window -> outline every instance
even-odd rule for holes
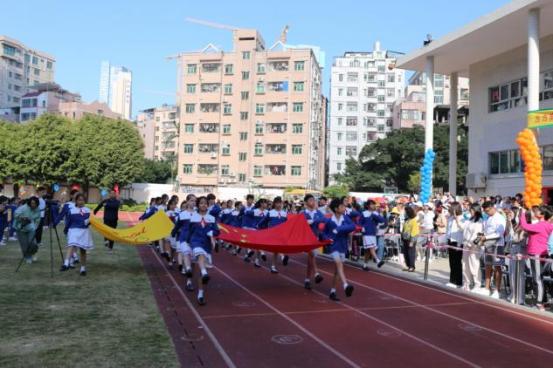
[[[342,170],[342,163],[337,163],[337,170],[340,171]]]
[[[288,104],[285,102],[271,102],[267,104],[267,111],[270,112],[280,112],[280,113],[289,111],[288,110]]]
[[[263,145],[260,143],[256,143],[255,145],[254,152],[254,156],[262,156],[263,154]]]
[[[383,95],[378,95],[377,97],[377,101],[380,102],[385,102],[385,96]]]
[[[35,76],[39,76],[40,74],[40,69],[36,68],[34,70],[34,74]]]
[[[186,104],[185,107],[185,112],[188,113],[194,113],[195,111],[195,104]]]
[[[337,147],[337,155],[340,156],[342,155],[342,151],[343,151],[342,147]]]
[[[268,132],[271,133],[277,133],[281,134],[286,132],[287,128],[287,127],[286,123],[268,123],[266,126]]]
[[[248,136],[248,132],[240,132],[240,140],[242,141],[246,141]]]
[[[379,80],[378,83],[378,87],[385,87],[385,81],[383,80]]]
[[[338,125],[342,125],[343,123],[343,119],[342,117],[338,117],[337,119],[337,123]]]
[[[229,135],[231,132],[231,125],[229,124],[225,124],[223,125],[223,129],[222,133],[225,135]]]
[[[367,127],[373,127],[376,122],[376,119],[371,117],[364,117],[363,120],[364,126]]]
[[[346,132],[346,140],[349,141],[357,141],[358,136],[357,133],[358,132]]]
[[[385,65],[378,65],[377,68],[378,72],[381,73],[385,73]]]
[[[340,141],[341,141],[343,137],[343,133],[342,132],[338,132],[337,135],[337,140]]]
[[[348,87],[347,90],[346,95],[349,97],[357,97],[358,95],[358,88],[356,87]]]
[[[351,73],[347,73],[347,81],[350,82],[357,82],[358,80],[358,73],[354,73],[350,72]]]
[[[32,64],[34,65],[38,65],[38,58],[35,56],[33,56],[32,59]]]
[[[225,84],[224,87],[224,94],[227,95],[232,95],[232,84]]]
[[[247,91],[242,91],[241,94],[241,99],[244,100],[248,100],[249,96],[249,92]]]
[[[343,96],[343,88],[338,88],[338,96]]]
[[[196,85],[194,84],[188,84],[187,83],[186,88],[187,93],[192,94],[194,94],[196,90]]]
[[[220,104],[216,103],[201,103],[200,106],[200,111],[203,113],[216,113],[220,111]]]
[[[343,109],[343,103],[338,103],[338,111],[342,111]]]
[[[384,124],[378,124],[377,127],[378,132],[384,132],[385,129]]]
[[[255,134],[258,135],[262,135],[264,132],[264,127],[263,122],[261,122],[257,121],[255,127]]]
[[[233,73],[233,64],[225,64],[224,69],[225,76],[226,75],[232,75]]]
[[[242,54],[242,59],[245,60],[249,60],[251,56],[251,52],[249,51],[243,51]]]
[[[292,133],[296,134],[300,134],[303,133],[303,124],[301,123],[293,123],[292,126]]]
[[[284,176],[286,172],[285,167],[286,169],[285,165],[265,165],[265,175],[274,176]]]
[[[214,73],[219,71],[221,64],[219,63],[203,63],[202,66],[202,72],[207,73]]]
[[[262,166],[255,165],[254,168],[254,172],[253,176],[256,177],[261,177],[262,175]]]
[[[410,120],[415,120],[419,121],[422,120],[421,113],[419,110],[409,109],[401,109],[401,119]]]
[[[238,180],[238,181],[244,183],[242,182],[246,182],[246,174],[242,173],[239,173]]]
[[[277,72],[280,71],[288,71],[288,61],[273,61],[268,63],[270,72],[271,71],[275,71]]]
[[[222,165],[221,168],[221,176],[228,176],[229,174],[229,165]]]
[[[294,82],[294,91],[299,92],[303,92],[304,90],[304,82]]]
[[[266,145],[265,146],[265,153],[268,154],[286,154],[286,145],[284,144],[268,144]]]
[[[3,44],[3,49],[5,54],[7,55],[14,56],[16,54],[16,50],[18,50],[14,47],[6,44]]]
[[[201,92],[204,93],[208,93],[219,92],[220,90],[220,86],[222,86],[218,83],[202,83],[201,86]]]
[[[260,103],[256,104],[256,115],[263,115],[265,112],[265,104],[258,104]]]
[[[292,145],[292,154],[295,155],[301,155],[302,153],[302,145]]]
[[[240,152],[239,155],[239,161],[246,161],[247,157],[247,153],[245,152]]]
[[[288,81],[277,81],[275,82],[269,82],[268,85],[268,89],[269,91],[282,92],[287,92],[288,90]]]
[[[386,90],[386,96],[389,97],[393,97],[391,98],[395,97],[395,89],[391,88],[390,88]]]
[[[257,74],[265,74],[266,70],[266,65],[263,63],[258,63],[257,66]]]
[[[194,133],[194,124],[185,124],[185,133]]]
[[[387,81],[391,83],[393,83],[395,80],[395,75],[393,74],[388,74],[387,77]]]
[[[385,111],[383,110],[378,110],[377,112],[377,116],[380,117],[384,117],[385,115]]]
[[[222,155],[225,156],[229,156],[230,154],[230,145],[228,144],[224,144],[222,147]]]
[[[522,164],[518,150],[504,150],[506,151],[492,152],[489,153],[489,174],[505,174],[518,173],[522,172]],[[545,163],[544,168],[545,170]]]
[[[193,144],[184,144],[184,153],[187,154],[192,154],[193,152]]]
[[[249,71],[242,71],[242,80],[248,80],[249,78]]]
[[[553,170],[553,145],[547,145],[543,147],[542,159],[543,161],[543,170]]]
[[[343,74],[339,74],[338,76],[338,80],[341,82],[343,82],[344,76]]]
[[[199,143],[198,148],[199,153],[217,153],[219,149],[219,145],[217,144],[200,144]]]
[[[357,117],[347,117],[346,120],[346,126],[357,126]]]
[[[248,120],[248,112],[240,112],[240,119],[243,120]]]
[[[351,157],[356,157],[357,155],[357,146],[346,146],[346,156]]]
[[[302,71],[304,70],[305,62],[303,61],[295,61],[294,64],[294,70],[297,71]]]
[[[527,78],[521,78],[523,79],[516,80],[506,84],[489,88],[489,112],[501,111],[521,106],[527,103]]]
[[[193,170],[193,164],[183,164],[183,174],[192,174]]]
[[[303,103],[299,102],[300,103],[297,102],[293,103],[293,112],[303,112]]]
[[[264,94],[265,92],[265,86],[263,82],[257,82],[256,87],[256,93],[259,94]]]
[[[218,166],[215,164],[198,164],[197,174],[207,175],[211,175],[217,173]]]
[[[348,102],[346,105],[346,110],[349,112],[357,112],[358,108],[358,104],[355,102]]]
[[[301,176],[301,166],[291,166],[291,176]]]
[[[232,113],[232,104],[225,103],[223,106],[223,114],[226,115],[231,115]]]

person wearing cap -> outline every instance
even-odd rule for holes
[[[427,236],[431,235],[434,230],[434,220],[435,216],[434,209],[434,203],[429,202],[424,205],[422,211],[418,212],[419,219],[420,233]],[[424,256],[423,245],[417,242],[417,261],[423,260]]]

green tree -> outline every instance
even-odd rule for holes
[[[144,169],[142,174],[137,178],[137,182],[146,183],[167,183],[172,177],[172,164],[168,161],[160,161],[156,160],[144,159]]]
[[[418,193],[420,190],[420,183],[421,179],[420,172],[415,172],[410,175],[408,183],[408,190],[413,193]]]
[[[21,146],[22,130],[23,132],[22,126],[6,122],[0,122],[0,183],[4,182],[8,179],[17,180],[22,177],[22,170],[21,163],[25,161],[22,155],[23,151]]]
[[[340,184],[336,185],[332,185],[327,187],[323,190],[323,193],[326,197],[331,198],[337,198],[341,197],[346,196],[349,194],[349,189],[348,185],[344,184]]]
[[[338,182],[349,185],[352,191],[382,191],[384,186],[396,186],[400,192],[406,192],[410,190],[409,180],[412,175],[420,170],[424,154],[424,129],[420,127],[392,131],[386,138],[378,140],[374,143],[363,148],[357,160],[351,159],[347,160],[345,172],[335,177]],[[433,186],[448,189],[449,129],[449,125],[435,125],[434,130],[434,149],[436,156],[434,163]],[[458,132],[458,159],[457,184],[459,193],[463,193],[465,189],[466,164],[468,159],[467,128],[460,124]]]

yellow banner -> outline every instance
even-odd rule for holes
[[[544,109],[538,110],[528,112],[528,128],[541,128],[551,126],[553,126],[553,109]]]
[[[174,227],[173,223],[163,211],[159,211],[143,222],[139,223],[133,227],[121,229],[114,229],[105,225],[100,219],[91,216],[90,223],[96,231],[106,238],[114,241],[120,243],[135,245],[141,245],[156,241],[169,236]]]

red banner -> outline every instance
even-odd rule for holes
[[[298,215],[288,215],[287,221],[282,224],[268,229],[260,230],[250,230],[238,228],[223,224],[219,224],[220,234],[217,238],[240,247],[263,250],[269,252],[283,253],[287,254],[305,252],[324,246],[331,241],[319,241],[313,233],[304,216],[300,214]]]

